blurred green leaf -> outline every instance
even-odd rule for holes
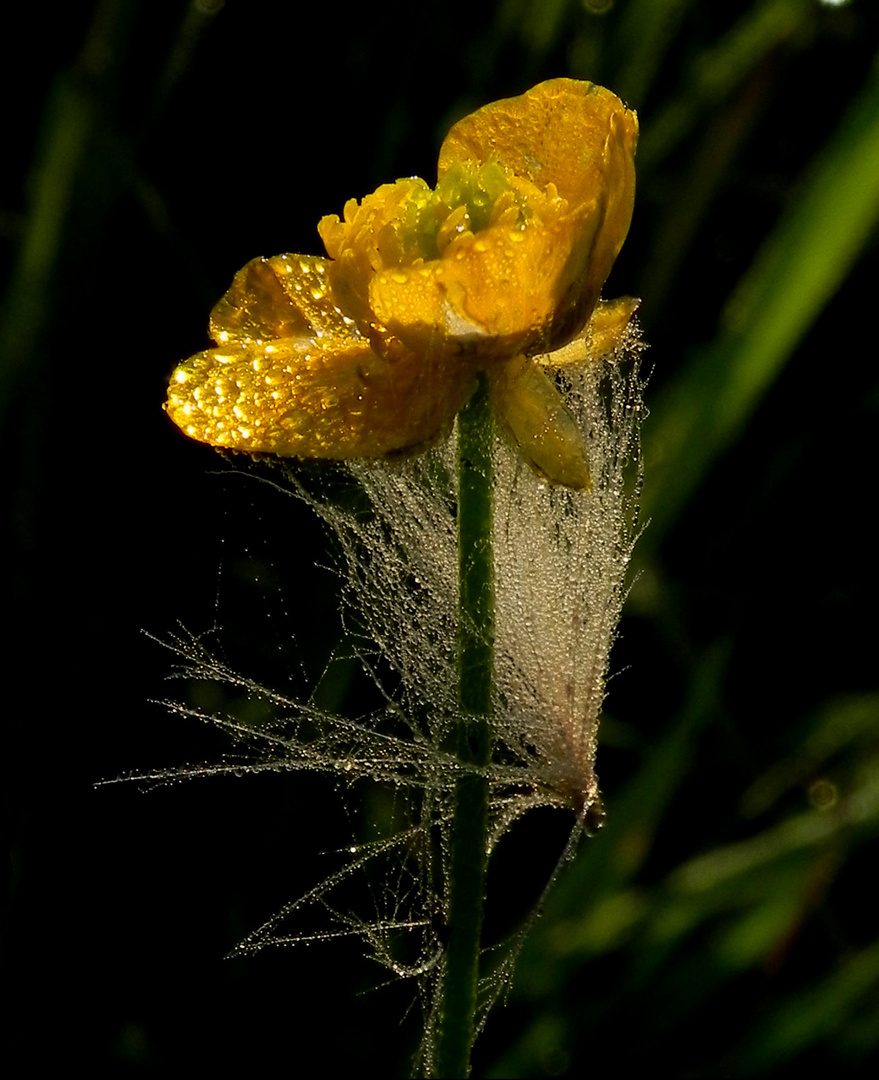
[[[639,144],[640,167],[652,168],[656,161],[666,156],[691,133],[707,111],[727,99],[769,53],[815,17],[814,0],[763,0],[746,9],[734,25],[709,48],[696,53],[681,81],[681,86],[650,119]],[[677,5],[669,5],[669,12],[663,12],[664,18],[670,19]]]
[[[879,941],[842,962],[837,969],[802,992],[795,993],[763,1017],[761,1022],[746,1038],[743,1049],[735,1057],[735,1076],[770,1075],[769,1071],[805,1052],[832,1035],[841,1043],[839,1037],[851,1024],[866,1021],[872,1031],[872,1039],[861,1039],[856,1059],[847,1064],[857,1065],[879,1046]]]
[[[630,104],[641,103],[654,80],[676,31],[688,8],[693,5],[693,0],[632,0],[623,9],[616,36],[624,57],[617,79],[616,91]]]
[[[717,458],[730,446],[765,393],[870,240],[879,218],[879,68],[875,65],[865,87],[851,107],[806,180],[725,307],[719,338],[693,355],[680,374],[653,405],[645,436],[646,484],[642,506],[652,524],[644,539],[651,548],[668,532]]]

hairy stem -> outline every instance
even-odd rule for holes
[[[460,606],[459,653],[459,695],[462,714],[457,751],[462,763],[484,767],[490,758],[494,611],[492,550],[492,421],[486,381],[482,377],[476,393],[459,416],[459,489],[458,522]],[[449,893],[449,938],[446,967],[441,991],[435,1075],[445,1078],[469,1076],[470,1052],[474,1039],[480,945],[485,881],[488,816],[488,785],[485,776],[473,771],[458,779],[451,842]]]

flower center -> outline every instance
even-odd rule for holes
[[[429,261],[441,257],[448,245],[456,239],[476,233],[496,224],[503,214],[505,225],[515,227],[525,218],[526,198],[510,182],[502,167],[495,161],[489,161],[474,171],[459,163],[454,164],[444,172],[434,190],[424,187],[413,187],[402,209],[402,217],[397,235],[400,250],[399,264],[408,265],[418,259]]]

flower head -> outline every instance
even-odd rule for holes
[[[576,487],[589,486],[586,447],[554,384],[541,368],[585,360],[606,348],[627,325],[635,303],[598,306],[600,291],[629,229],[633,200],[637,118],[609,91],[590,83],[560,78],[539,84],[521,96],[492,103],[456,123],[441,146],[436,189],[417,178],[403,179],[346,204],[343,217],[325,216],[318,227],[329,258],[295,255],[253,260],[238,275],[211,315],[211,336],[218,345],[187,360],[174,372],[165,409],[188,435],[215,446],[287,456],[380,457],[422,446],[444,433],[473,390],[479,370],[488,373],[496,410],[533,464],[553,481]]]

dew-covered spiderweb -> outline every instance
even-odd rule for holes
[[[336,777],[342,798],[357,798],[366,783],[393,791],[393,824],[385,836],[340,847],[338,867],[303,896],[296,897],[239,942],[236,953],[342,935],[360,937],[369,953],[396,976],[415,978],[427,1030],[424,1052],[429,1058],[435,993],[444,962],[447,844],[456,778],[463,767],[450,750],[459,713],[457,683],[458,567],[456,513],[456,448],[455,433],[426,452],[391,462],[325,463],[319,467],[263,462],[260,478],[305,501],[330,530],[333,568],[340,578],[346,646],[378,690],[379,705],[366,715],[346,715],[317,704],[316,699],[273,688],[230,666],[206,637],[180,630],[162,640],[175,654],[175,677],[219,683],[256,706],[246,722],[232,711],[196,707],[183,699],[165,702],[174,713],[219,727],[234,739],[234,758],[188,770],[202,776],[246,770],[314,770]],[[643,411],[637,332],[631,329],[627,342],[603,361],[565,368],[560,386],[587,439],[594,488],[587,493],[549,485],[532,470],[501,430],[496,435],[494,511],[495,623],[494,754],[487,772],[490,785],[490,853],[517,819],[540,806],[570,810],[572,828],[555,873],[575,852],[578,840],[601,816],[594,766],[597,734],[612,644],[627,586],[627,570],[638,526],[639,432]],[[529,916],[510,937],[486,950],[482,1017],[506,987]],[[348,883],[365,880],[369,901],[364,911],[348,907]],[[178,778],[185,769],[141,773],[131,779],[161,783]]]

